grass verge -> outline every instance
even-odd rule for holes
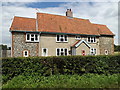
[[[103,74],[104,75],[92,74],[85,74],[81,76],[79,75],[52,75],[47,77],[43,76],[27,76],[21,75],[14,77],[14,78],[3,85],[3,88],[120,88],[118,84],[119,84],[118,81],[119,83],[118,79],[119,81],[118,76],[119,78],[118,74],[108,75],[107,76]]]

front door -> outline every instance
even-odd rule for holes
[[[82,55],[85,56],[85,50],[82,50]]]
[[[76,49],[77,48],[73,47],[71,49],[71,55],[76,55]]]

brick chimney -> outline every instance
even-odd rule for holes
[[[66,14],[67,17],[73,17],[73,11],[72,13],[71,9],[67,9]]]

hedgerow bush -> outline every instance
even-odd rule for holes
[[[117,55],[113,56],[71,56],[49,57],[31,57],[25,58],[21,57],[15,58],[3,58],[2,61],[2,67],[3,83],[7,82],[7,81],[12,79],[14,77],[23,74],[27,76],[33,75],[34,77],[35,73],[37,75],[47,76],[59,74],[66,74],[71,75],[76,74],[80,75],[88,73],[106,74],[111,74],[120,73],[120,55]]]

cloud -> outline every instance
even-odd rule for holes
[[[2,6],[2,34],[3,40],[2,38],[2,43],[7,44],[9,46],[11,46],[11,32],[10,34],[9,29],[12,23],[12,21],[14,17],[15,16],[19,16],[31,18],[35,18],[36,16],[36,10],[33,8],[28,8],[23,5],[24,6],[18,6],[20,5],[16,6],[18,5],[14,6],[10,5],[12,6],[7,7],[9,6]]]
[[[87,19],[89,19],[92,23],[101,24],[107,25],[108,28],[116,35],[115,38],[115,44],[118,44],[118,3],[116,2],[91,2],[93,3],[85,2],[73,2],[71,3],[63,4],[58,7],[52,8],[47,8],[41,9],[39,10],[47,13],[49,13],[63,15],[65,15],[65,10],[68,8],[72,8],[73,14],[74,12],[74,17],[82,18]]]
[[[42,0],[0,0],[0,1],[5,2],[33,2],[44,1]]]
[[[58,7],[38,8],[39,12],[55,14],[61,15],[65,15],[65,12],[67,8],[72,8],[74,15],[74,17],[85,18],[83,19],[88,19],[93,23],[103,24],[107,25],[110,30],[114,33],[116,34],[115,39],[115,44],[118,44],[118,34],[117,36],[118,30],[118,3],[116,2],[102,3],[104,2],[99,3],[93,2],[92,3],[88,2],[72,2],[68,3],[62,4]],[[36,12],[38,12],[34,9],[36,8],[28,7],[25,5],[30,3],[32,2],[14,3],[9,3],[7,2],[3,4],[2,9],[2,20],[3,26],[2,31],[2,35],[4,39],[3,42],[5,44],[11,45],[11,35],[9,31],[10,26],[12,22],[12,20],[11,20],[14,16],[18,16],[32,18],[36,18]],[[33,0],[31,1],[35,1],[37,0]]]
[[[107,25],[110,30],[115,34],[116,34],[115,39],[115,44],[118,44],[118,33],[117,35],[118,31],[118,3],[110,3],[104,2],[106,3],[101,2],[103,3],[93,3],[93,5],[92,5],[88,3],[82,3],[79,7],[79,4],[74,6],[75,5],[70,5],[70,7],[74,10],[72,11],[76,11],[74,13],[75,17],[84,18],[88,19],[93,23],[103,24]]]
[[[0,0],[0,1],[5,2],[119,2],[119,0]]]

